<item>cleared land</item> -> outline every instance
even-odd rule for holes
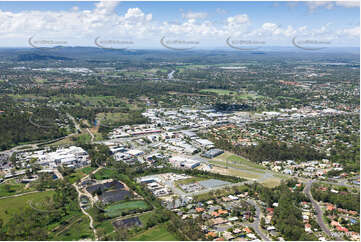
[[[213,166],[211,170],[211,172],[217,173],[225,175],[235,176],[247,179],[258,179],[263,175],[259,174],[260,175],[255,174],[251,174],[246,171],[247,170],[243,171],[235,169],[229,166],[228,168]],[[212,164],[225,166],[226,163],[218,162],[212,162]]]
[[[260,183],[266,187],[271,188],[272,188],[277,186],[281,184],[281,179],[272,177],[272,178],[265,179],[263,182]]]
[[[263,176],[265,172],[262,167],[255,163],[247,160],[246,159],[236,155],[229,152],[225,152],[219,156],[209,161],[211,164],[215,165],[212,170],[212,172],[220,173],[220,174],[236,176],[248,179],[258,179]]]
[[[227,161],[238,164],[244,166],[249,169],[253,168],[260,169],[264,170],[265,168],[262,166],[258,164],[240,156],[234,154],[230,152],[227,151],[213,159],[215,161]],[[261,170],[260,172],[262,172]]]
[[[193,178],[189,178],[181,180],[175,181],[175,184],[187,184],[194,183],[200,181],[206,180],[210,178],[196,177],[191,177]]]
[[[280,176],[272,175],[272,172],[266,171],[264,167],[256,163],[234,154],[230,152],[226,152],[221,155],[209,161],[209,163],[213,164],[214,166],[211,171],[212,172],[228,175],[235,176],[251,180],[257,180],[261,183],[268,187],[274,187],[280,184],[281,180],[284,177]]]

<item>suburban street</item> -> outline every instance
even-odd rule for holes
[[[261,238],[264,241],[270,241],[270,239],[263,233],[260,225],[261,211],[260,207],[258,205],[254,200],[248,199],[247,202],[254,206],[256,209],[256,214],[254,222],[250,224],[250,225]]]
[[[319,205],[317,201],[314,200],[312,195],[311,193],[311,189],[313,181],[311,180],[309,180],[306,184],[305,189],[304,187],[304,192],[309,199],[311,200],[312,204],[316,211],[317,222],[321,228],[328,236],[333,237],[328,227],[329,226],[325,224],[323,218],[323,214],[322,210]],[[343,240],[337,237],[336,237],[337,240]]]

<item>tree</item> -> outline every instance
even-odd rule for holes
[[[4,186],[4,190],[8,193],[12,192],[12,188],[10,184],[6,183]]]
[[[260,221],[260,224],[262,228],[265,228],[266,222],[265,224],[265,219],[263,216]]]

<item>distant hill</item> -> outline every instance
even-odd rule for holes
[[[35,61],[52,60],[62,60],[66,61],[69,60],[73,60],[70,58],[58,56],[44,55],[42,55],[34,53],[30,53],[28,54],[21,54],[17,56],[16,60],[19,61]]]

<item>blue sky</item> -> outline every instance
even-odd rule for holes
[[[28,39],[32,36],[34,40],[43,40],[66,41],[68,45],[80,45],[93,46],[94,38],[99,37],[107,44],[105,40],[112,41],[112,47],[125,40],[132,40],[132,48],[144,48],[159,47],[159,40],[163,37],[175,40],[191,40],[198,41],[197,48],[225,47],[225,39],[232,37],[233,44],[240,40],[261,42],[266,45],[290,46],[293,38],[317,41],[336,46],[359,46],[360,24],[360,11],[358,2],[0,2],[0,46],[28,46]]]

